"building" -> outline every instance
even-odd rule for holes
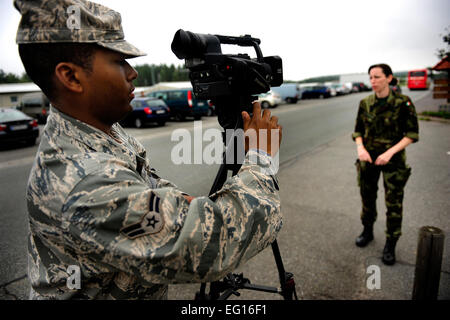
[[[442,60],[433,67],[432,70],[441,71],[446,71],[446,78],[440,79],[434,79],[433,96],[434,99],[447,99],[447,105],[440,106],[440,111],[449,111],[450,95],[450,55],[448,54],[442,58]]]
[[[14,107],[19,105],[22,101],[22,97],[26,94],[30,93],[39,92],[41,91],[39,87],[34,83],[30,82],[31,83],[18,83],[4,84],[0,84],[0,108],[10,107]]]

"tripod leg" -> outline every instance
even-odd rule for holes
[[[272,244],[272,249],[277,267],[278,268],[280,283],[282,286],[282,288],[285,282],[286,282],[286,278],[284,266],[282,261],[281,256],[277,242],[277,240],[275,240]]]
[[[272,248],[274,256],[278,270],[281,287],[282,292],[281,293],[285,300],[291,300],[295,299],[298,300],[297,295],[295,289],[295,283],[294,279],[293,274],[285,271],[277,241],[275,240],[272,244]]]
[[[195,299],[196,300],[202,301],[207,300],[206,297],[206,283],[201,283],[200,290],[201,291],[196,292]]]

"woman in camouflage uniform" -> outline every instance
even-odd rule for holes
[[[389,85],[394,85],[398,82],[393,76],[391,68],[385,64],[378,64],[370,67],[368,71],[374,94],[362,99],[360,103],[354,132],[352,136],[357,145],[358,159],[356,163],[358,175],[358,182],[362,199],[362,209],[361,218],[364,229],[361,235],[356,240],[356,246],[365,247],[373,238],[373,225],[377,217],[376,204],[379,177],[382,171],[385,191],[385,201],[387,209],[386,235],[387,239],[383,252],[383,263],[390,265],[395,264],[395,248],[397,241],[401,234],[403,191],[412,169],[406,164],[405,148],[410,144],[418,140],[418,123],[415,108],[409,97],[397,93],[390,89]]]

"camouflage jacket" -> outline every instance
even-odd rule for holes
[[[362,137],[367,150],[378,150],[385,151],[397,143],[405,136],[410,138],[415,142],[419,140],[418,131],[418,122],[415,108],[409,97],[390,90],[390,93],[387,99],[386,104],[382,105],[374,93],[360,101],[358,113],[354,132],[352,135],[353,140],[357,137]]]
[[[282,225],[277,181],[271,176],[264,174],[263,168],[269,165],[270,157],[255,153],[258,164],[248,154],[238,174],[228,179],[214,197],[197,197],[189,204],[176,185],[158,177],[150,167],[143,147],[117,124],[112,127],[115,139],[101,131],[60,112],[52,107],[29,179],[26,196],[29,216],[30,233],[29,240],[29,276],[32,286],[31,299],[156,299],[167,298],[167,285],[173,283],[209,282],[220,279],[272,243]],[[79,266],[81,273],[81,285],[79,289],[69,289],[67,282],[72,275],[68,266]]]

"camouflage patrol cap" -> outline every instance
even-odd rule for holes
[[[83,0],[15,0],[14,5],[22,16],[18,29],[16,39],[16,43],[20,44],[41,43],[95,43],[101,46],[117,52],[123,53],[128,57],[136,57],[146,55],[146,54],[124,40],[124,33],[121,24],[121,17],[119,13],[99,4]]]

